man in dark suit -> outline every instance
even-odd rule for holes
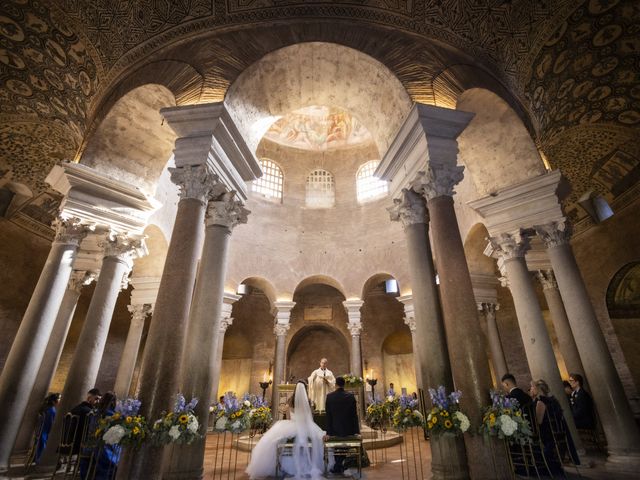
[[[516,381],[514,375],[510,373],[506,373],[501,379],[503,387],[507,393],[505,397],[510,398],[517,400],[520,407],[523,413],[528,413],[531,405],[532,404],[532,400],[530,396],[517,386]]]
[[[343,377],[336,377],[336,390],[326,396],[326,427],[328,436],[332,436],[343,437],[355,435],[360,433],[356,400],[354,395],[344,390],[345,381]],[[331,471],[333,473],[340,474],[344,472],[343,462],[345,457],[341,455],[335,455],[335,464]]]
[[[570,398],[570,404],[573,417],[577,428],[582,429],[594,429],[595,423],[595,417],[593,407],[593,402],[591,397],[587,391],[583,389],[583,385],[584,379],[580,374],[572,373],[569,378],[569,384],[571,385],[572,391]]]
[[[74,436],[71,438],[66,438],[64,443],[70,443],[73,439],[73,445],[71,453],[75,454],[79,453],[87,420],[87,416],[91,413],[99,401],[101,396],[100,392],[96,387],[87,392],[87,396],[86,400],[72,408],[69,413],[74,416],[69,419],[65,418],[65,421],[71,422],[66,427],[69,436]]]

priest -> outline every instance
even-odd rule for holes
[[[315,406],[315,410],[320,411],[325,411],[326,395],[334,390],[336,380],[334,375],[327,367],[328,360],[325,358],[320,359],[320,367],[314,371],[312,373],[308,380],[309,386],[309,398]]]

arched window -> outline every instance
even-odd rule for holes
[[[273,161],[266,159],[261,159],[260,162],[263,172],[263,176],[252,182],[252,191],[260,194],[268,198],[276,200],[281,202],[283,197],[283,173],[279,166]]]
[[[328,171],[321,169],[314,169],[308,176],[306,182],[306,206],[312,208],[329,208],[334,206],[335,202],[335,187],[333,175]]]
[[[357,199],[360,204],[386,196],[388,192],[388,186],[387,182],[372,176],[379,164],[379,160],[373,160],[367,162],[360,167],[357,173],[356,178]]]

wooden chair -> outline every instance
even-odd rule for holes
[[[343,456],[345,459],[354,458],[357,466],[358,478],[362,478],[362,468],[363,446],[361,435],[352,435],[354,436],[340,437],[330,437],[325,441],[324,448],[325,474],[328,471],[329,459],[330,454]]]

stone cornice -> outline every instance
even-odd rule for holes
[[[499,282],[495,275],[479,274],[475,274],[471,273],[471,279],[473,288],[474,296],[476,303],[480,305],[484,303],[497,303],[497,289]]]
[[[140,305],[149,304],[153,307],[156,301],[161,280],[160,277],[143,277],[135,276],[135,269],[134,272],[134,276],[129,280],[133,287],[130,303],[133,305]]]
[[[466,203],[480,214],[490,235],[495,236],[505,233],[510,234],[525,229],[555,221],[564,221],[564,216],[560,204],[563,194],[564,184],[559,170],[554,170],[503,189],[484,198]]]

